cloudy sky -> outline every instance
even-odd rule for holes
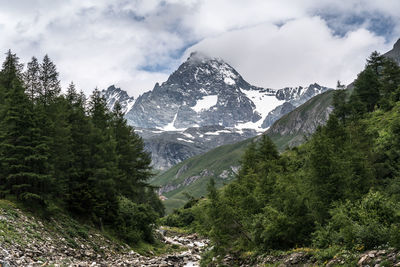
[[[155,83],[165,81],[170,73],[183,62],[191,51],[201,51],[211,56],[220,57],[236,68],[248,82],[258,86],[277,88],[288,86],[305,85],[315,82],[329,86],[335,86],[338,79],[347,84],[352,81],[365,64],[365,58],[374,50],[381,52],[389,51],[400,35],[400,1],[396,0],[202,0],[55,0],[0,0],[0,49],[2,61],[6,51],[11,48],[25,63],[33,56],[41,58],[47,53],[57,65],[64,87],[72,80],[87,94],[96,87],[103,89],[114,83],[135,96],[152,89]]]

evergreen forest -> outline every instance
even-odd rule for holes
[[[150,155],[144,151],[143,141],[126,122],[118,103],[112,113],[108,110],[99,90],[95,90],[88,100],[71,82],[66,93],[62,94],[56,66],[46,54],[41,63],[34,56],[24,69],[16,55],[9,51],[3,64],[0,75],[0,197],[17,201],[27,208],[48,218],[58,210],[68,213],[81,221],[109,231],[119,238],[131,244],[141,241],[152,242],[154,225],[158,217],[163,215],[163,206],[153,188],[147,181],[152,175]]]

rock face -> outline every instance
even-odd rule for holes
[[[392,50],[391,50],[384,54],[384,56],[392,59],[398,63],[400,66],[400,38],[394,45]]]
[[[113,110],[114,106],[117,102],[119,102],[122,108],[122,112],[125,113],[131,109],[135,101],[133,97],[129,97],[129,96],[126,91],[120,89],[112,85],[113,86],[109,86],[106,90],[102,90],[101,92],[102,96],[106,99],[107,105],[107,107],[111,110]]]
[[[163,131],[155,129],[136,129],[136,132],[141,135],[144,141],[146,150],[151,152],[153,166],[157,169],[161,170],[165,170],[186,159],[199,154],[206,152],[211,149],[221,145],[233,143],[255,136],[258,133],[254,130],[248,129],[241,130],[233,128],[228,128],[217,125],[212,126],[196,127],[187,128],[185,131]]]
[[[294,105],[289,102],[286,102],[281,105],[277,106],[275,109],[268,113],[267,117],[264,120],[262,124],[262,128],[268,128],[276,121],[284,115],[288,113],[296,108]]]

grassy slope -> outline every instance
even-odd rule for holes
[[[182,186],[177,189],[163,194],[168,198],[164,203],[168,214],[175,208],[183,206],[188,201],[184,194],[187,193],[195,197],[200,197],[206,195],[208,181],[213,177],[218,187],[222,186],[235,178],[234,174],[231,170],[231,166],[239,166],[241,156],[248,145],[254,138],[236,143],[218,147],[212,150],[184,161],[171,168],[165,172],[158,175],[152,180],[152,184],[158,186],[167,185],[177,185],[183,182],[187,178],[199,175],[205,170],[213,171],[213,175],[206,175],[187,186]],[[291,128],[295,129],[299,122],[309,120],[313,120],[321,114],[330,106],[332,99],[333,91],[329,91],[313,98],[304,104],[288,114],[284,116],[273,125],[266,133],[274,142],[281,152],[288,146],[300,144],[304,139],[305,132],[303,128],[289,131]],[[224,170],[229,170],[230,174],[228,178],[221,178],[220,175]],[[286,134],[280,134],[283,130]]]
[[[181,187],[164,195],[169,198],[165,202],[168,214],[175,208],[181,207],[187,200],[184,194],[186,192],[193,196],[198,197],[204,196],[206,193],[207,184],[211,177],[215,179],[217,186],[221,186],[233,178],[233,176],[223,179],[219,176],[224,170],[231,169],[231,166],[238,166],[240,165],[239,161],[244,150],[253,139],[249,139],[237,143],[218,147],[201,155],[196,156],[182,162],[171,168],[165,172],[155,177],[152,184],[157,185],[173,184],[174,185],[182,183],[186,178],[201,174],[204,169],[211,170],[215,175],[205,176],[186,187]],[[186,170],[181,172],[180,176],[176,177],[176,175],[182,168],[186,168]]]

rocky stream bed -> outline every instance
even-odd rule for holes
[[[195,234],[190,235],[175,232],[161,228],[157,232],[157,237],[164,245],[155,253],[151,250],[141,255],[128,246],[106,237],[103,233],[90,228],[86,228],[67,217],[54,218],[50,220],[42,220],[23,212],[9,203],[2,203],[0,210],[0,267],[38,266],[142,266],[157,267],[180,266],[192,267],[199,266],[202,251],[207,247],[208,241]]]
[[[64,246],[57,247],[51,246],[38,246],[34,244],[23,247],[18,245],[11,245],[6,248],[0,245],[0,266],[4,267],[29,266],[114,266],[167,267],[172,266],[193,267],[198,266],[201,258],[201,253],[209,242],[201,238],[195,235],[184,235],[166,236],[162,238],[164,243],[181,247],[182,251],[156,256],[144,256],[137,253],[132,250],[128,251],[122,251],[118,253],[113,253],[109,251],[106,253],[98,254],[87,248],[75,249],[71,249]]]

